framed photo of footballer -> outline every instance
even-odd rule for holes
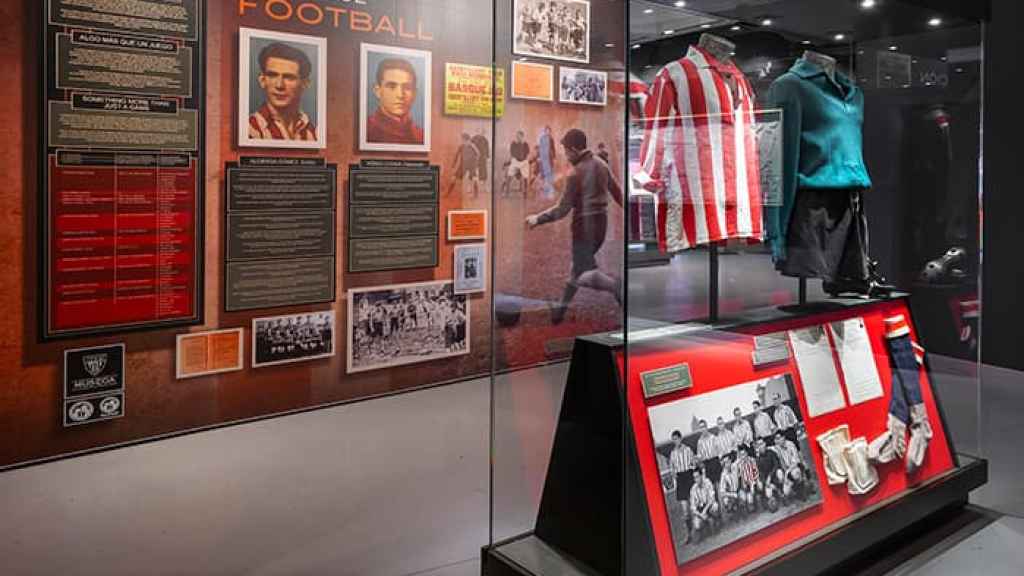
[[[300,149],[326,149],[327,103],[327,73],[326,54],[327,42],[325,38],[246,28],[239,28],[239,64],[238,141],[240,147],[254,147]]]
[[[589,0],[513,0],[513,53],[517,55],[538,57],[580,63],[590,63],[590,55],[591,9]]]
[[[431,147],[432,52],[397,47],[363,43],[361,47],[360,70],[359,137],[361,151],[409,152],[429,152]]]
[[[331,357],[335,356],[335,313],[331,311],[317,312],[252,319],[252,346],[253,368],[301,362]]]
[[[559,102],[564,103],[597,106],[607,106],[607,91],[608,77],[606,72],[562,66],[559,70]]]
[[[347,360],[348,374],[466,355],[470,353],[470,312],[468,295],[455,293],[453,281],[442,281],[375,287],[350,290],[348,295]]]
[[[651,407],[648,412],[664,491],[665,504],[678,565],[684,564],[801,513],[822,503],[822,484],[805,429],[803,418],[791,375],[786,375],[741,384]]]

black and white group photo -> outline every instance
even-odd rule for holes
[[[589,63],[590,9],[590,0],[515,0],[514,9],[513,52],[518,55],[533,56],[584,63]]]
[[[335,315],[333,311],[311,313],[254,319],[252,324],[253,344],[253,366],[257,367],[298,362],[334,356]]]
[[[348,302],[348,372],[352,373],[415,363],[468,354],[470,350],[470,317],[467,295],[455,294],[452,281],[445,281],[350,290]]]
[[[603,106],[607,105],[607,72],[566,67],[560,67],[560,86],[559,101],[563,103],[580,104]]]
[[[678,564],[683,564],[807,510],[822,502],[821,487],[791,376],[784,376],[751,382],[653,407],[649,414],[668,515]]]

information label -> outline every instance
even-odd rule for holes
[[[691,388],[693,384],[688,364],[680,364],[656,370],[641,373],[645,398],[649,399],[657,396]]]
[[[226,309],[232,311],[327,302],[335,300],[336,226],[336,191],[337,169],[335,165],[295,162],[288,158],[243,159],[244,166],[229,164],[227,168],[226,267]]]
[[[44,178],[41,243],[44,294],[42,298],[43,338],[77,337],[117,331],[198,323],[202,319],[203,189],[204,57],[202,9],[199,0],[42,0],[46,23],[43,58],[43,154]]]
[[[334,302],[335,298],[335,257],[306,259],[241,262],[228,262],[226,269],[226,310],[230,312],[305,304]]]
[[[353,273],[436,267],[439,263],[439,168],[428,164],[396,163],[385,161],[364,161],[361,165],[350,165],[348,219],[348,272]]]

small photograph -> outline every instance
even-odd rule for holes
[[[454,267],[455,273],[454,290],[455,294],[464,294],[481,293],[486,290],[487,274],[487,253],[486,244],[456,245],[454,252]]]
[[[327,83],[325,38],[246,28],[241,28],[239,55],[239,146],[250,147],[320,149],[326,148]]]
[[[590,63],[590,0],[514,0],[513,11],[513,53],[517,55],[538,57],[582,63]]]
[[[543,101],[554,101],[554,66],[520,61],[513,61],[511,67],[512,88],[511,93],[512,98]]]
[[[334,356],[335,313],[331,311],[252,319],[253,354],[253,368],[306,361]]]
[[[364,43],[361,47],[360,83],[360,149],[364,151],[413,152],[429,152],[431,148],[431,90],[432,54],[427,51]]]
[[[607,106],[607,89],[608,77],[606,72],[566,67],[560,67],[560,86],[559,101],[563,103],[580,104],[598,106]]]
[[[348,303],[348,373],[353,373],[423,362],[470,354],[470,314],[467,295],[454,293],[454,282],[442,281],[349,290]]]
[[[821,483],[809,444],[803,418],[791,375],[787,375],[746,383],[652,407],[649,416],[677,561],[681,565],[801,513],[822,503]]]

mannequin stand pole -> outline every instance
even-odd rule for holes
[[[712,244],[709,248],[709,323],[716,323],[719,319],[720,261],[719,263],[720,249],[718,244]]]
[[[799,278],[799,285],[798,292],[799,304],[802,306],[807,304],[807,278]]]

